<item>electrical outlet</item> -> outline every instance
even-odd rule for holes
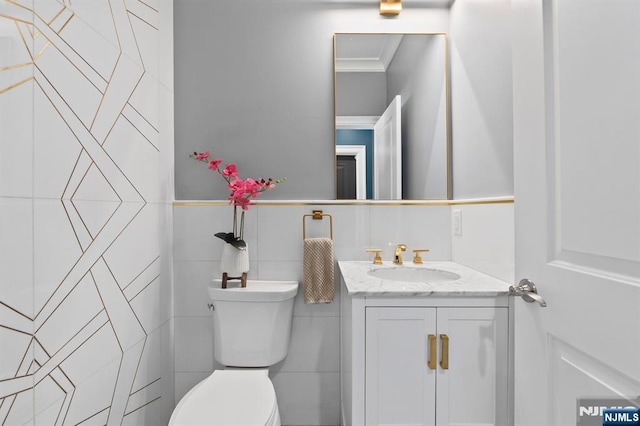
[[[462,214],[461,210],[453,210],[452,215],[452,231],[454,236],[461,236],[462,234]]]

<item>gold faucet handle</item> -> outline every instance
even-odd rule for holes
[[[423,260],[421,256],[420,257],[420,253],[425,253],[431,251],[427,249],[416,249],[418,250],[413,250],[414,255],[413,262],[415,264],[422,264],[423,262]]]
[[[367,249],[366,252],[369,253],[375,253],[375,256],[373,260],[373,264],[379,265],[383,264],[382,259],[380,253],[383,251],[380,249]]]

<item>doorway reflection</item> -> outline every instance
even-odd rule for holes
[[[373,165],[373,129],[336,129],[336,151],[338,155],[337,163],[339,168],[337,173],[338,185],[338,199],[373,199],[373,179],[372,175]],[[349,162],[354,169],[353,179],[349,180],[346,169],[340,170],[346,162]],[[353,160],[346,160],[340,161],[340,157],[349,157]],[[361,191],[356,191],[359,186]],[[347,194],[353,193],[353,196]]]

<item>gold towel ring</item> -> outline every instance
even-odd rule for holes
[[[312,214],[307,214],[303,215],[303,240],[306,239],[306,223],[305,218],[310,217],[314,220],[322,220],[325,216],[329,217],[330,221],[330,238],[333,239],[333,226],[332,217],[331,215],[327,213],[323,213],[323,211],[321,210],[312,210]]]

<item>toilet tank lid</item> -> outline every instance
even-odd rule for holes
[[[239,282],[235,281],[229,282],[226,289],[221,288],[222,279],[214,279],[209,285],[209,294],[212,300],[252,302],[274,302],[287,300],[293,298],[297,294],[298,286],[298,281],[277,281],[255,280],[247,280],[247,284],[245,288],[241,288]]]

